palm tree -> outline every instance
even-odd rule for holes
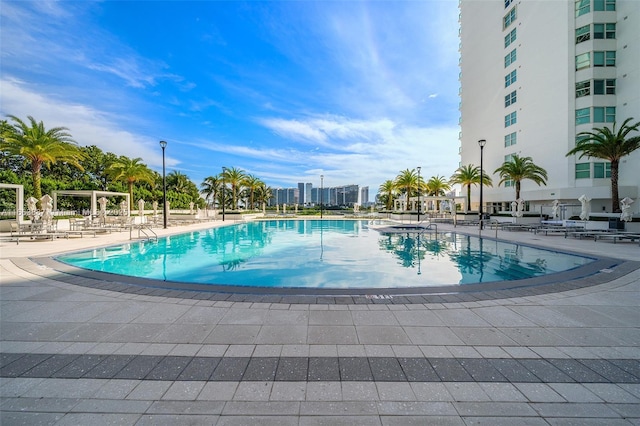
[[[246,175],[244,171],[236,168],[225,168],[222,174],[225,184],[229,184],[231,187],[232,205],[232,209],[237,210],[238,206],[238,194],[243,184],[244,179]]]
[[[386,210],[391,210],[393,203],[394,196],[397,191],[397,187],[394,181],[390,180],[387,180],[380,185],[378,190],[381,195],[380,198],[384,200],[386,206]]]
[[[499,185],[508,181],[512,181],[515,183],[516,195],[516,200],[520,198],[521,181],[526,179],[534,181],[537,185],[546,185],[546,181],[548,178],[546,170],[538,166],[533,162],[531,157],[521,157],[516,154],[513,154],[510,160],[505,162],[493,172],[499,174],[501,178]]]
[[[222,181],[221,177],[217,176],[210,176],[206,177],[201,185],[201,192],[205,197],[208,203],[212,199],[214,203],[218,195],[221,191]]]
[[[261,183],[261,184],[256,190],[254,196],[255,194],[255,202],[260,204],[260,205],[268,203],[268,200],[273,197],[272,192],[272,188],[263,183]]]
[[[31,163],[32,176],[34,189],[34,197],[39,201],[42,196],[41,185],[41,171],[43,164],[48,167],[57,162],[65,162],[83,171],[80,161],[85,157],[83,153],[71,136],[66,127],[56,127],[46,130],[42,121],[37,122],[32,116],[28,116],[29,124],[12,115],[7,116],[15,123],[11,126],[3,125],[0,143],[0,151],[10,154],[23,157],[25,161]]]
[[[450,190],[450,186],[443,176],[433,176],[428,180],[424,186],[428,195],[433,196],[444,196],[447,190]],[[440,200],[437,200],[436,204],[436,208],[439,209],[440,205]]]
[[[607,127],[599,128],[595,128],[593,132],[582,132],[578,134],[578,141],[575,147],[566,154],[567,156],[581,153],[580,158],[585,156],[604,159],[610,161],[611,165],[611,178],[612,212],[620,212],[618,185],[620,159],[640,148],[640,136],[627,137],[631,132],[639,130],[640,122],[633,124],[628,124],[634,118],[627,118],[616,133],[616,125],[615,121],[611,130]]]
[[[113,180],[126,182],[128,186],[128,190],[130,197],[130,208],[133,209],[134,207],[133,186],[135,182],[142,181],[153,184],[154,180],[154,174],[145,164],[141,163],[142,159],[140,158],[131,159],[122,155],[117,161],[109,165],[106,172],[111,176]]]
[[[396,188],[402,192],[406,194],[407,209],[409,205],[409,199],[412,195],[412,193],[416,193],[421,186],[421,180],[415,170],[416,169],[406,169],[400,172],[400,174],[396,177],[395,182]]]
[[[434,176],[429,179],[425,185],[428,195],[435,196],[444,196],[447,190],[450,190],[450,184],[445,180],[444,176]]]
[[[479,185],[481,181],[484,186],[492,186],[492,181],[490,176],[489,176],[483,171],[481,180],[480,167],[469,164],[469,165],[459,167],[450,179],[450,184],[459,184],[467,188],[467,196],[466,209],[467,213],[471,204],[471,185]]]
[[[246,175],[244,179],[242,184],[248,192],[249,196],[249,209],[252,209],[256,206],[254,205],[255,191],[263,184],[260,179],[253,175]]]
[[[178,171],[174,170],[167,175],[166,180],[167,190],[172,190],[178,193],[188,193],[190,188],[190,180],[188,176]]]

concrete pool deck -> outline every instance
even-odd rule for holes
[[[398,299],[374,299],[372,303],[288,303],[261,301],[212,300],[131,293],[88,287],[85,278],[64,275],[29,259],[129,240],[129,233],[50,241],[0,242],[0,424],[118,424],[295,425],[518,424],[543,425],[636,424],[640,423],[640,248],[637,243],[578,240],[520,232],[498,231],[498,238],[556,249],[626,260],[624,271],[604,271],[587,278],[583,285],[540,294],[501,296],[481,300],[427,299],[422,303],[398,303]],[[213,226],[203,224],[158,230],[159,236]],[[477,230],[461,226],[457,231],[477,234]],[[485,236],[494,237],[496,231],[483,231]]]

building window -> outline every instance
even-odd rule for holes
[[[594,91],[594,95],[605,95],[609,94],[614,95],[616,92],[616,79],[596,79],[593,81]]]
[[[593,95],[616,95],[616,79],[594,79],[592,85],[590,80],[583,81],[575,83],[576,93],[576,98],[587,96],[591,95],[593,93]],[[591,86],[593,86],[593,90],[591,90]]]
[[[506,187],[511,187],[515,186],[515,182],[512,180],[505,180],[504,185]],[[513,154],[509,154],[504,156],[504,163],[511,162],[513,158]]]
[[[505,127],[508,127],[517,123],[517,112],[515,111],[511,113],[506,115],[505,118]]]
[[[615,11],[616,9],[616,0],[594,0],[594,11]]]
[[[611,123],[615,122],[616,108],[614,107],[593,107],[593,113],[594,118],[593,121],[595,123],[602,123],[604,122]]]
[[[513,49],[512,51],[505,56],[505,68],[507,67],[516,61],[517,56],[516,55],[516,49]]]
[[[516,28],[515,28],[505,36],[505,48],[507,47],[516,40],[517,36]]]
[[[505,0],[505,8],[504,6],[505,10],[507,8],[512,4],[513,0]]]
[[[600,162],[598,163],[594,163],[594,178],[610,178],[611,176],[611,163],[608,162],[604,163]]]
[[[517,74],[516,70],[513,70],[513,71],[506,75],[505,78],[505,87],[507,87],[516,82],[517,80]]]
[[[575,5],[576,17],[583,15],[590,12],[590,0],[575,0]]]
[[[616,62],[616,51],[593,51],[593,59],[594,57],[593,63],[594,67],[614,67]]]
[[[575,30],[576,38],[576,44],[586,41],[590,39],[590,25],[586,25]]]
[[[515,103],[517,99],[517,95],[516,91],[514,91],[509,94],[505,96],[505,107],[507,107]]]
[[[514,132],[507,135],[505,135],[504,142],[504,146],[507,147],[514,145],[517,143],[517,134],[518,133]]]
[[[576,56],[575,58],[576,66],[576,70],[578,70],[590,67],[590,53],[588,52]]]
[[[590,178],[590,163],[576,163],[575,168],[575,178],[577,179],[581,179]]]
[[[515,6],[504,16],[503,21],[503,29],[505,29],[511,25],[516,19],[516,8]]]
[[[576,118],[576,125],[590,123],[591,119],[590,118],[590,108],[583,108],[581,109],[577,109],[575,114]]]
[[[594,39],[615,39],[616,31],[616,23],[607,23],[605,24],[594,24],[594,28],[593,33]]]
[[[575,85],[576,91],[576,98],[577,98],[590,95],[590,87],[591,83],[590,80],[586,80],[588,81],[577,82]]]

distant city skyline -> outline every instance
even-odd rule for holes
[[[330,187],[316,187],[311,183],[299,182],[297,187],[281,188],[272,188],[272,198],[268,201],[270,206],[286,204],[293,205],[295,204],[300,205],[312,206],[321,204],[331,206],[343,206],[352,207],[357,204],[366,206],[370,204],[369,195],[369,187],[356,184],[341,185]],[[319,195],[322,191],[322,197]],[[307,195],[307,188],[309,191]]]

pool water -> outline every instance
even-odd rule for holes
[[[157,241],[141,241],[60,256],[58,260],[81,268],[130,276],[189,283],[280,288],[315,288],[342,289],[427,287],[525,279],[573,269],[595,261],[590,258],[453,233],[403,233],[384,234],[370,228],[368,221],[338,220],[274,220],[249,222],[162,238]]]

